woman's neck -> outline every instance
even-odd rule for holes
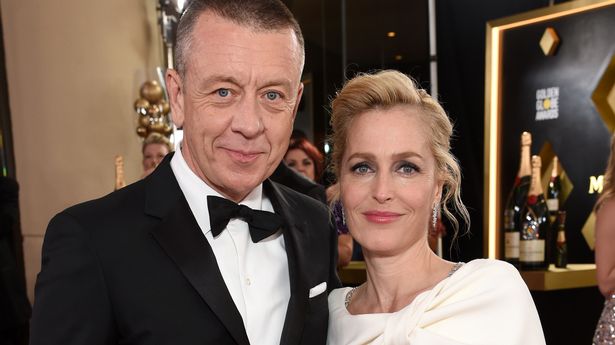
[[[368,252],[364,253],[367,270],[367,282],[357,289],[359,293],[354,296],[353,301],[359,302],[351,304],[352,308],[351,312],[355,314],[370,313],[388,313],[398,311],[411,303],[418,294],[430,289],[447,276],[454,264],[440,258],[429,248],[428,244],[421,241],[406,251],[393,256],[374,255]]]

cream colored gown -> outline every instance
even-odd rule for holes
[[[397,312],[353,315],[349,314],[345,305],[345,296],[352,288],[343,288],[332,291],[329,296],[329,308],[330,312],[328,336],[328,344],[333,345],[381,344],[392,345],[410,344],[415,345],[460,345],[464,344],[489,345],[539,345],[546,344],[538,314],[528,289],[518,272],[513,266],[501,261],[485,259],[477,259],[463,265],[454,273],[440,282],[432,289],[419,294],[412,303]]]

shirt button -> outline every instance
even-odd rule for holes
[[[246,278],[245,281],[246,285],[250,286],[251,285],[251,281],[250,278]]]

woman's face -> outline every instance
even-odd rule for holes
[[[418,117],[417,110],[407,106],[396,106],[385,110],[377,109],[368,111],[355,118],[348,130],[347,146],[343,155],[340,170],[340,191],[347,224],[354,239],[363,246],[364,251],[377,255],[387,256],[402,252],[417,244],[425,245],[434,205],[439,201],[442,183],[437,178],[435,159],[429,146],[428,137],[428,128]]]
[[[143,160],[142,162],[144,171],[151,170],[158,166],[158,165],[162,160],[165,156],[165,155],[169,153],[167,146],[163,144],[153,143],[146,145],[143,151]]]
[[[299,149],[292,149],[287,152],[284,160],[287,165],[303,175],[312,181],[316,180],[315,179],[315,165],[313,161],[303,150]]]

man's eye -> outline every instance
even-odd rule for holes
[[[217,94],[222,97],[227,97],[230,93],[231,92],[227,89],[222,88],[217,90]]]
[[[278,99],[280,97],[279,93],[272,91],[270,91],[266,93],[266,97],[267,99],[272,101]]]

